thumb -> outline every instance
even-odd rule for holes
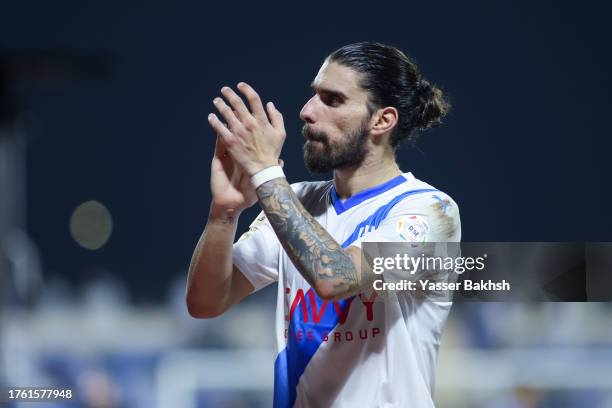
[[[227,154],[227,150],[219,134],[217,134],[216,137],[215,149],[214,153],[215,157],[223,157]]]

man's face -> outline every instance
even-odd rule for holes
[[[336,169],[358,165],[362,163],[366,156],[370,117],[367,107],[367,94],[359,85],[360,74],[352,69],[336,63],[330,63],[326,61],[322,66],[312,84],[314,94],[301,110],[300,117],[305,123],[302,132],[307,141],[304,146],[304,160],[307,168],[312,172],[323,173]]]

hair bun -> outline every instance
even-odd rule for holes
[[[428,129],[436,126],[440,124],[450,108],[450,105],[440,89],[432,85],[426,79],[419,79],[416,85],[415,94],[417,101],[413,118],[413,124],[415,128],[422,129]]]
[[[418,93],[422,96],[427,95],[433,91],[431,84],[426,80],[424,79],[419,79],[417,83],[416,88]]]

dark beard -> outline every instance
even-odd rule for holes
[[[303,127],[302,134],[309,140],[303,145],[305,167],[311,172],[320,174],[329,172],[335,169],[343,168],[351,166],[359,166],[365,159],[367,152],[368,129],[367,128],[368,121],[366,119],[356,131],[346,136],[342,141],[331,144],[326,133],[322,132],[313,132],[306,123]]]

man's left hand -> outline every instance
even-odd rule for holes
[[[226,125],[214,114],[209,114],[208,119],[210,124],[226,145],[228,152],[238,165],[250,176],[265,168],[278,164],[280,152],[286,136],[282,114],[276,108],[272,102],[268,102],[264,111],[260,97],[251,86],[245,83],[239,83],[237,87],[249,103],[250,111],[240,96],[229,87],[222,87],[221,93],[231,106],[226,103],[223,98],[218,97],[213,100],[215,106],[225,121]]]

